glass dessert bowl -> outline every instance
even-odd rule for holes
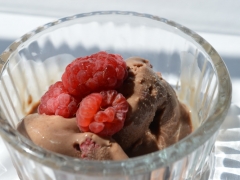
[[[194,32],[174,22],[151,15],[132,12],[125,12],[110,11],[86,13],[64,18],[40,27],[18,39],[0,56],[1,64],[1,87],[0,91],[1,99],[1,125],[0,132],[8,149],[20,179],[98,179],[198,179],[209,168],[211,168],[210,154],[220,127],[225,117],[231,102],[231,83],[227,69],[221,58],[211,45]],[[134,56],[138,56],[149,60],[155,71],[161,72],[164,79],[170,83],[177,93],[180,100],[188,106],[191,111],[192,122],[194,129],[192,133],[178,142],[160,151],[137,157],[119,161],[91,161],[74,158],[54,153],[39,147],[19,133],[16,129],[18,124],[38,103],[41,97],[51,84],[59,80],[67,64],[77,57],[89,55],[98,51],[105,51],[122,55],[124,59]]]

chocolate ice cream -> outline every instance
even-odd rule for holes
[[[86,159],[105,160],[117,160],[124,159],[128,158],[120,146],[111,138],[103,138],[89,132],[83,133],[80,132],[76,124],[76,118],[67,119],[59,116],[40,115],[36,113],[27,116],[18,126],[18,131],[26,137],[33,141],[37,145],[48,150],[58,153],[78,158]]]
[[[192,126],[189,111],[186,106],[179,101],[175,92],[171,86],[163,79],[160,73],[155,73],[149,61],[138,57],[133,57],[126,60],[127,65],[129,68],[129,75],[122,87],[119,91],[126,97],[130,106],[125,123],[125,127],[114,136],[114,138],[127,153],[131,157],[141,155],[160,150],[175,143],[192,132]]]
[[[33,114],[28,116],[18,125],[18,131],[31,140],[36,144],[51,151],[70,156],[80,158],[100,160],[119,160],[146,154],[160,150],[177,142],[192,132],[192,127],[190,115],[188,108],[178,100],[176,93],[173,89],[162,77],[160,73],[155,73],[149,61],[138,57],[134,57],[126,60],[128,68],[128,76],[119,90],[117,91],[123,94],[129,104],[129,108],[123,129],[118,132],[111,138],[104,138],[89,132],[80,132],[76,122],[76,118],[71,118],[67,119],[59,116],[52,116]]]

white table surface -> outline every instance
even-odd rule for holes
[[[215,145],[215,170],[210,179],[223,179],[236,180],[240,179],[240,88],[240,18],[240,1],[235,1],[231,0],[227,1],[223,0],[202,1],[194,2],[189,0],[175,1],[154,0],[146,1],[130,1],[124,0],[120,1],[108,0],[97,1],[97,0],[80,1],[73,0],[68,2],[60,0],[46,1],[39,2],[27,0],[21,0],[17,1],[11,0],[0,0],[0,53],[16,39],[33,29],[39,26],[62,17],[74,14],[93,11],[106,10],[125,10],[153,14],[173,20],[195,31],[208,41],[219,53],[225,62],[229,70],[231,76],[233,88],[233,95],[232,104],[225,122],[222,127],[221,132]],[[10,160],[10,158],[1,138],[0,139],[0,180],[19,180]]]

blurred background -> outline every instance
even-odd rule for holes
[[[0,0],[0,54],[14,41],[18,38],[37,27],[49,22],[63,17],[86,12],[108,10],[112,10],[133,11],[142,13],[146,13],[163,17],[167,19],[172,20],[189,28],[201,35],[205,39],[216,49],[228,67],[231,77],[233,85],[233,97],[232,102],[239,113],[240,101],[240,17],[240,0],[203,0],[199,1],[183,0],[179,1],[175,0],[121,0],[71,0],[67,1],[59,0],[44,0],[40,1],[22,0]],[[4,158],[0,158],[0,179],[5,180],[12,179],[10,180],[18,179],[10,161],[8,155]],[[221,174],[221,179],[240,179],[240,173],[229,174]],[[239,161],[236,165],[240,169],[240,151],[238,151],[238,156],[234,157]]]
[[[240,76],[239,64],[240,60],[240,1],[232,0],[203,0],[199,1],[183,0],[179,1],[175,0],[171,0],[167,1],[163,0],[130,0],[132,1],[126,0],[72,0],[67,1],[59,0],[44,0],[40,1],[22,0],[0,0],[0,54],[16,39],[37,27],[49,22],[63,17],[86,12],[106,10],[115,10],[134,11],[156,15],[179,23],[193,30],[198,33],[210,43],[219,53],[224,60],[230,72],[234,85],[234,97],[233,102],[237,104],[240,100],[240,94],[235,91],[240,88],[240,86],[234,83]]]

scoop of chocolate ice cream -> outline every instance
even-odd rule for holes
[[[103,138],[89,132],[85,133],[81,133],[78,128],[76,122],[76,118],[67,119],[60,116],[56,116],[40,115],[36,113],[26,116],[19,125],[17,129],[23,135],[31,140],[37,145],[48,150],[58,153],[78,158],[84,159],[107,160],[119,160],[128,158],[120,146],[111,138]]]
[[[124,128],[114,135],[114,139],[119,143],[124,150],[126,150],[144,135],[149,128],[150,123],[152,122],[158,107],[162,107],[167,100],[167,90],[162,80],[152,69],[152,67],[148,60],[137,57],[126,59],[126,63],[129,68],[129,73],[127,78],[119,91],[124,95],[127,100],[129,104],[129,110],[126,117],[125,124]]]
[[[192,129],[189,111],[182,103],[180,103],[174,90],[162,77],[160,73],[155,73],[152,68],[148,60],[137,57],[127,59],[126,63],[129,68],[129,75],[128,77],[119,91],[125,96],[130,107],[128,111],[124,128],[114,135],[114,138],[128,154],[131,157],[145,154],[159,150],[171,145],[191,133]]]

